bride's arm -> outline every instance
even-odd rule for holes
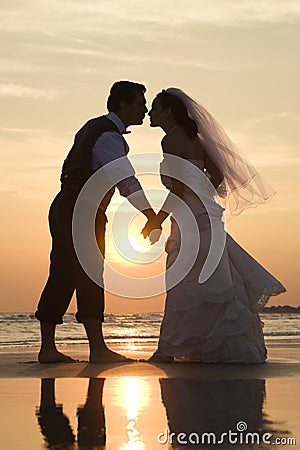
[[[158,214],[146,223],[145,227],[143,228],[142,233],[145,238],[150,234],[153,229],[162,229],[162,224],[170,214],[173,210],[176,202],[176,197],[174,196],[179,194],[179,190],[182,188],[181,183],[177,180],[163,174],[161,174],[162,183],[170,190]],[[176,156],[180,156],[180,149],[177,141],[170,136],[165,136],[161,142],[162,148],[164,154],[171,154]]]
[[[223,180],[223,176],[222,174],[214,163],[208,156],[205,152],[204,162],[204,166],[211,178],[211,182],[215,188],[216,190],[220,184],[221,184]]]
[[[174,178],[161,174],[161,178],[164,185],[171,191],[166,198],[160,210],[155,219],[156,222],[161,226],[164,221],[170,214],[173,210],[176,202],[176,198],[173,194],[180,196],[182,192],[183,187],[182,183],[178,180]],[[178,140],[175,136],[170,135],[166,135],[161,142],[163,154],[172,155],[179,157],[182,157],[181,146]],[[177,169],[180,170],[180,167]]]

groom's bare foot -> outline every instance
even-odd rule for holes
[[[38,355],[38,359],[39,363],[49,363],[47,364],[54,363],[62,363],[77,362],[74,359],[56,350],[41,350]]]
[[[118,363],[129,362],[133,362],[133,360],[110,350],[111,349],[105,348],[100,350],[91,352],[89,362],[92,363]]]

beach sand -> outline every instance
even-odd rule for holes
[[[37,364],[37,350],[17,350],[0,353],[1,426],[0,450],[20,449],[24,450],[47,449],[93,449],[117,450],[193,448],[211,449],[250,448],[245,442],[247,433],[260,433],[256,435],[249,434],[247,439],[260,439],[259,444],[252,448],[266,448],[275,447],[275,439],[280,439],[282,444],[275,448],[300,448],[299,409],[300,387],[300,355],[298,343],[292,344],[287,341],[280,344],[268,344],[269,358],[267,363],[262,365],[168,364],[153,365],[143,362],[120,364],[87,364],[87,346],[63,347],[62,351],[82,361],[69,364]],[[127,347],[123,345],[111,347],[127,356],[142,358],[149,357],[153,349],[151,345],[145,346]],[[205,445],[180,444],[180,442],[196,442],[204,438]],[[296,445],[287,445],[290,438],[296,439]],[[208,431],[215,435],[204,436]],[[170,439],[170,432],[176,433]],[[263,434],[267,443],[262,442]],[[239,443],[234,443],[234,439],[239,439]],[[173,438],[173,448],[170,442]]]

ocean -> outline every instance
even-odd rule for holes
[[[107,343],[138,345],[141,346],[150,344],[155,345],[158,339],[162,313],[144,313],[142,314],[106,314],[104,326],[104,334]],[[33,313],[0,313],[0,350],[3,351],[13,348],[36,347],[40,344],[39,323],[35,318]],[[289,341],[291,343],[298,341],[300,337],[300,314],[294,313],[261,313],[261,318],[264,323],[264,333],[267,343],[277,343]],[[56,341],[58,345],[67,345],[86,344],[87,340],[83,326],[77,323],[73,314],[66,314],[64,324],[57,326]]]

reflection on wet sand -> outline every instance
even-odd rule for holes
[[[127,421],[126,430],[127,437],[126,441],[122,446],[122,450],[132,450],[133,443],[143,445],[143,440],[142,433],[138,426],[138,419],[140,412],[141,407],[145,406],[145,392],[147,387],[144,386],[145,382],[136,377],[126,377],[122,386],[121,384],[119,389],[123,389],[120,393],[120,398],[125,400],[126,416]]]
[[[40,404],[36,411],[37,420],[47,448],[53,450],[104,450],[109,448],[126,450],[161,449],[179,449],[200,448],[208,450],[218,448],[228,449],[233,448],[271,448],[268,444],[262,442],[261,436],[267,433],[271,436],[288,436],[289,432],[282,425],[278,426],[265,412],[266,387],[265,380],[259,379],[228,380],[168,378],[146,378],[133,376],[118,378],[90,378],[85,404],[77,407],[77,440],[69,419],[63,412],[63,405],[55,403],[55,379],[42,379]],[[224,436],[230,429],[238,439],[235,443]],[[216,437],[215,442],[212,436],[206,436],[205,441],[201,441],[201,435],[212,432]],[[254,433],[254,440],[245,441],[245,433]],[[184,444],[181,442],[193,434],[193,439]],[[244,429],[237,429],[237,423],[244,423]],[[247,445],[251,443],[257,444],[256,436],[260,437],[259,445]],[[104,411],[103,395],[107,405]],[[184,433],[185,437],[177,438],[180,433]],[[76,389],[74,389],[74,401],[76,402]],[[223,444],[218,443],[223,434]],[[200,441],[196,440],[195,434],[200,437]]]
[[[88,449],[90,448],[95,449],[106,448],[104,446],[106,441],[105,418],[103,403],[103,395],[104,379],[94,378],[89,380],[89,384],[86,402],[84,406],[78,407],[77,413],[78,419],[78,443],[79,449]]]
[[[74,448],[75,436],[71,428],[69,420],[63,413],[63,405],[56,405],[55,396],[55,379],[41,379],[41,398],[40,405],[36,412],[41,431],[44,437],[47,448],[54,450],[70,450]],[[95,449],[104,449],[106,440],[104,408],[102,402],[103,395],[104,379],[93,378],[89,380],[87,396],[85,404],[77,408],[78,426],[78,436],[77,434],[78,449],[82,450]]]
[[[73,448],[73,444],[75,441],[75,436],[71,428],[69,420],[63,413],[63,406],[59,404],[56,404],[55,397],[55,379],[41,379],[41,394],[40,407],[36,409],[36,413],[42,434],[44,437],[48,449],[56,449],[63,448],[67,450]]]
[[[253,448],[253,446],[247,446],[246,436],[248,432],[248,443],[260,444],[255,448],[270,448],[270,445],[265,445],[260,436],[265,435],[266,441],[272,437],[266,435],[268,433],[273,436],[286,436],[288,432],[283,429],[278,430],[264,412],[264,403],[266,395],[265,380],[256,379],[232,380],[210,380],[160,379],[162,401],[166,409],[169,429],[161,437],[160,442],[168,441],[175,448],[196,448],[194,444],[199,443],[198,448],[208,449],[223,448],[237,448],[237,444],[243,448]],[[187,436],[178,437],[179,433],[183,433]],[[233,430],[229,440],[229,430]],[[170,433],[174,434],[170,442]],[[208,433],[213,433],[209,437]],[[188,441],[184,445],[183,441]]]

